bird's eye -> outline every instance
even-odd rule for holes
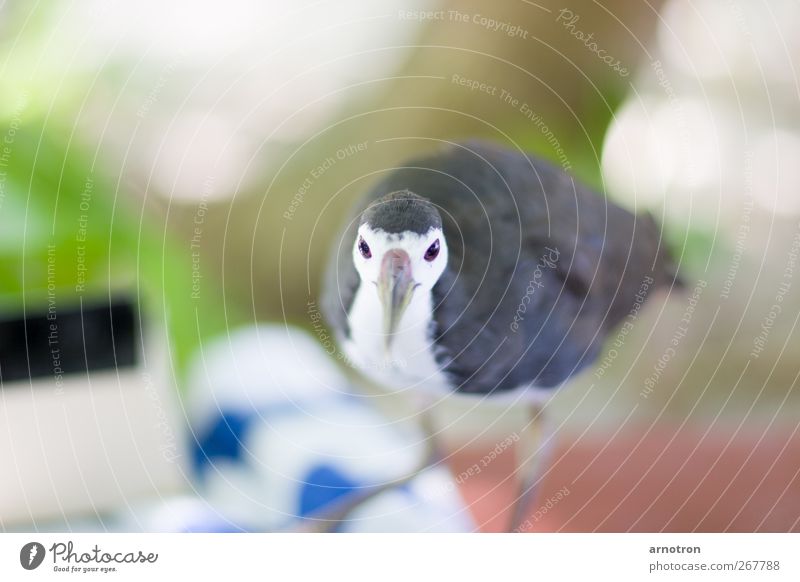
[[[440,244],[439,239],[436,239],[428,248],[425,253],[424,259],[429,262],[433,261],[438,255],[440,250]]]
[[[373,257],[371,251],[367,243],[360,237],[358,244],[358,248],[362,256],[366,259]]]

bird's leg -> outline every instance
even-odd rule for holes
[[[433,414],[430,407],[424,406],[420,406],[420,424],[425,440],[428,462],[427,466],[429,467],[437,465],[445,461],[444,450],[433,418]]]
[[[524,428],[518,449],[517,476],[519,483],[519,488],[517,497],[514,502],[510,532],[522,532],[530,529],[531,524],[527,523],[526,517],[536,499],[553,451],[555,435],[544,413],[544,409],[538,405],[531,405],[529,412],[529,422]]]
[[[409,474],[377,486],[363,488],[334,502],[318,513],[304,518],[299,526],[292,527],[291,531],[300,532],[332,532],[355,510],[368,501],[385,492],[408,483],[430,467],[436,465],[443,459],[439,448],[437,436],[434,431],[430,410],[424,409],[420,412],[421,418],[421,424],[424,434],[426,449],[422,462]]]

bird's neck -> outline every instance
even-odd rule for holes
[[[357,291],[349,316],[350,339],[346,346],[346,350],[354,365],[379,383],[402,387],[419,382],[439,374],[440,370],[433,355],[435,349],[432,330],[433,322],[433,299],[430,291],[415,292],[399,323],[388,350],[386,346],[383,324],[382,306],[373,286],[362,284]]]

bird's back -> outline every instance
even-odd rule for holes
[[[365,205],[391,192],[407,190],[426,198],[439,208],[449,251],[449,267],[434,288],[435,354],[457,391],[483,393],[508,390],[530,384],[546,388],[560,384],[595,359],[606,335],[641,301],[640,296],[674,280],[674,270],[662,246],[659,228],[649,215],[635,216],[585,187],[566,173],[548,163],[528,155],[483,142],[456,144],[442,153],[408,162],[377,184],[364,201]],[[340,261],[338,276],[341,284],[358,284]]]

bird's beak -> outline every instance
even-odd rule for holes
[[[384,346],[388,354],[399,323],[411,299],[415,286],[411,270],[410,258],[405,251],[398,249],[393,249],[386,252],[383,256],[378,284],[378,293],[383,309]]]

